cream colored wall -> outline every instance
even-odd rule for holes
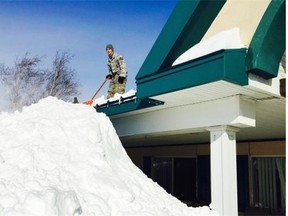
[[[154,156],[159,157],[163,156],[176,157],[185,157],[200,155],[210,155],[210,144],[206,144],[204,145],[185,145],[173,146],[153,147],[131,148],[127,148],[126,151],[133,162],[141,169],[143,169],[143,160],[144,156]],[[236,147],[237,147],[237,155],[264,156],[275,156],[273,155],[281,156],[285,156],[285,141],[267,141],[263,142],[252,142],[238,143]]]
[[[228,0],[225,4],[218,15],[213,22],[211,26],[208,30],[204,36],[202,40],[203,41],[212,36],[223,31],[237,27],[240,29],[240,35],[242,43],[247,47],[248,47],[258,25],[264,13],[268,6],[271,1],[269,0]]]

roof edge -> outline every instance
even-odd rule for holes
[[[245,70],[245,64],[246,48],[239,49],[226,49],[220,50],[175,66],[168,69],[156,72],[137,80],[137,98],[146,98],[188,88],[189,88],[216,81],[223,80],[243,86],[248,84],[248,76]]]

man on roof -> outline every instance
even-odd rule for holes
[[[117,93],[122,94],[126,91],[125,90],[127,79],[127,75],[126,64],[124,59],[123,56],[115,52],[112,44],[108,44],[106,47],[106,52],[108,56],[108,62],[107,62],[109,73],[105,78],[110,80],[110,82],[107,95],[107,99],[111,98]]]

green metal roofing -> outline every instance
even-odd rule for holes
[[[285,0],[272,0],[269,5],[266,11],[259,24],[251,42],[247,53],[246,64],[246,68],[248,72],[254,73],[267,79],[272,78],[277,76],[279,67],[279,63],[284,52],[286,44],[285,43],[286,36],[285,34],[286,30],[285,17]]]
[[[192,0],[180,0],[175,7],[175,8],[154,44],[137,75],[136,80],[140,79],[157,71],[170,67],[175,60],[184,52],[200,41],[226,1],[224,0]]]

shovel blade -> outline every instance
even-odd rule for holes
[[[81,102],[84,104],[88,105],[92,105],[93,101],[94,100],[88,100],[90,101]]]

